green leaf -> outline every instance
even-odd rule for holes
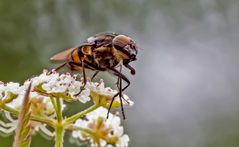
[[[18,122],[16,131],[14,141],[13,147],[29,147],[31,142],[32,134],[32,130],[30,118],[31,114],[30,109],[31,104],[29,96],[31,88],[31,84],[30,84],[25,94],[21,109],[18,117]]]

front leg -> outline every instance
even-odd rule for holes
[[[128,62],[124,62],[123,65],[130,70],[132,75],[135,75],[136,71],[135,70],[132,66],[130,66]]]
[[[108,70],[114,74],[114,75],[118,77],[117,87],[119,87],[119,92],[115,94],[112,98],[111,102],[108,109],[107,118],[109,117],[109,113],[113,103],[114,99],[119,95],[121,106],[121,110],[123,117],[123,119],[125,119],[125,115],[122,101],[122,92],[130,85],[130,81],[126,78],[124,74],[123,74],[119,71],[113,68],[111,68]],[[124,80],[127,84],[123,89],[122,87],[122,80]]]

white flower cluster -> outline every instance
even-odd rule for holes
[[[91,112],[86,115],[86,120],[84,120],[80,119],[76,121],[74,125],[77,127],[80,127],[90,131],[91,132],[93,132],[93,134],[88,133],[83,131],[73,131],[72,134],[73,138],[77,138],[81,140],[90,140],[91,144],[91,146],[101,146],[114,147],[112,146],[121,147],[127,147],[128,145],[129,139],[128,135],[127,135],[123,133],[123,128],[120,124],[120,117],[117,116],[110,113],[108,119],[106,119],[106,115],[108,110],[102,107],[101,107]],[[99,136],[99,140],[95,139]]]
[[[18,83],[10,82],[5,84],[1,83],[0,84],[0,102],[2,103],[10,96],[15,96],[5,104],[6,106],[12,108],[10,109],[20,110],[24,97],[26,91],[28,86],[29,86],[29,81],[26,81],[22,86]],[[54,112],[55,112],[54,108],[49,97],[41,95],[40,95],[36,92],[34,92],[32,87],[32,89],[29,96],[32,103],[31,108],[31,113],[35,115],[44,117],[45,116],[53,117],[54,119],[55,115]],[[1,131],[7,134],[13,132],[16,128],[17,124],[17,120],[12,117],[9,112],[5,111],[5,115],[8,120],[8,124],[2,121],[0,121],[0,131]],[[35,122],[34,125],[34,130],[37,131],[40,129],[46,134],[52,136],[52,133],[47,129],[46,128],[44,124],[39,123]],[[61,100],[62,106],[63,109],[65,106]]]
[[[105,87],[104,81],[102,79],[99,83],[95,82],[88,82],[86,87],[91,91],[92,91],[100,95],[103,95],[110,98],[110,99],[113,98],[114,95],[118,93],[118,91],[116,90],[114,90],[109,87]],[[123,94],[123,101],[122,101],[124,105],[126,105],[133,106],[134,104],[134,102],[130,100],[128,96],[125,94]],[[115,98],[115,102],[116,101],[120,102],[120,98],[119,95]]]
[[[1,94],[5,96],[1,98],[3,99],[7,97],[9,93],[15,94],[17,97],[10,102],[6,104],[8,106],[12,108],[18,109],[19,110],[22,104],[23,100],[26,90],[29,85],[29,81],[28,81],[24,83],[21,87],[19,83],[15,83],[11,82],[6,84],[5,86],[3,85],[1,85],[0,90]],[[30,91],[30,96],[29,96],[31,100],[35,101],[36,100],[40,101],[45,105],[44,109],[48,111],[53,113],[54,111],[53,104],[52,106],[50,98],[46,96],[40,95],[36,92],[33,91],[33,87],[31,93]],[[62,101],[63,109],[65,106]]]
[[[68,73],[64,74],[60,74],[56,72],[54,72],[50,74],[49,75],[47,71],[44,71],[41,75],[33,78],[30,80],[33,82],[32,86],[37,86],[42,83],[42,89],[46,91],[48,93],[66,93],[70,95],[72,99],[77,99],[81,102],[83,103],[87,102],[91,100],[90,96],[90,92],[94,92],[100,95],[103,95],[108,97],[111,98],[119,91],[115,90],[114,90],[109,87],[105,87],[104,81],[102,79],[99,83],[87,81],[85,88],[81,93],[80,95],[76,95],[80,92],[81,86],[84,84],[80,81],[76,80],[77,76],[78,75],[72,75]],[[123,104],[131,106],[135,103],[134,102],[130,100],[128,96],[124,94],[123,95]],[[118,95],[114,100],[120,102],[120,99]]]
[[[16,83],[10,82],[5,85],[3,84],[5,83],[0,82],[0,99],[3,99],[7,97],[8,96],[8,92],[12,92],[10,93],[17,95],[20,93],[18,92],[21,92],[20,84],[18,83]]]
[[[81,81],[76,80],[77,76],[78,75],[72,75],[68,73],[64,74],[60,74],[56,72],[51,73],[49,74],[46,70],[40,75],[32,78],[26,81],[21,87],[19,83],[16,83],[10,82],[6,84],[0,83],[0,99],[5,99],[3,98],[7,97],[7,93],[10,92],[18,96],[17,98],[12,101],[12,102],[7,104],[7,105],[15,108],[19,108],[20,107],[26,90],[31,81],[32,83],[32,89],[30,94],[30,98],[34,98],[41,99],[43,103],[46,103],[47,107],[48,110],[53,108],[53,107],[49,98],[47,94],[58,93],[63,93],[70,96],[73,99],[77,99],[81,102],[84,103],[91,100],[90,95],[91,92],[94,92],[100,95],[107,96],[105,97],[112,98],[118,91],[114,90],[109,87],[105,87],[104,82],[102,79],[99,83],[95,82],[87,82],[85,88],[81,93],[82,94],[76,95],[77,94],[78,94],[80,90],[82,85],[83,85]],[[132,106],[134,103],[130,100],[128,96],[124,94],[123,97],[123,104],[128,104],[126,105]],[[39,86],[40,85],[41,87],[46,93],[46,95],[40,95],[38,92],[34,91],[35,87]],[[120,101],[119,96],[115,97],[115,101]]]
[[[6,106],[12,109],[19,111],[22,106],[22,104],[26,91],[31,83],[32,85],[29,96],[31,103],[31,114],[42,118],[46,117],[50,117],[52,119],[56,119],[57,117],[54,103],[52,99],[56,98],[60,98],[60,100],[62,111],[66,106],[63,101],[67,99],[64,98],[71,99],[72,101],[77,100],[83,103],[87,102],[91,100],[98,106],[103,106],[87,114],[86,115],[85,119],[79,119],[75,122],[74,126],[83,128],[93,133],[89,134],[83,131],[73,131],[72,135],[74,138],[78,138],[82,140],[90,140],[93,146],[112,146],[123,147],[128,146],[129,139],[128,135],[123,133],[123,128],[120,124],[120,117],[117,116],[110,113],[108,119],[106,119],[108,109],[106,109],[110,103],[114,95],[118,93],[118,91],[114,90],[109,87],[105,87],[104,81],[102,79],[99,83],[95,82],[87,81],[84,90],[78,95],[77,95],[80,91],[83,84],[82,82],[77,80],[77,75],[72,75],[68,73],[62,74],[55,72],[42,71],[44,72],[40,75],[25,81],[23,85],[16,83],[10,82],[5,84],[0,81],[0,109],[2,106]],[[12,132],[16,127],[17,120],[13,119],[10,114],[6,111],[6,117],[10,123],[5,123],[0,120],[0,131],[5,132]],[[42,130],[45,135],[49,136],[55,135],[47,129],[46,125],[39,122],[35,122],[34,127],[35,131]],[[123,94],[123,104],[131,106],[134,104],[127,95]],[[120,97],[118,96],[114,100],[119,104],[113,108],[120,106]],[[12,99],[9,99],[9,95],[12,95]],[[98,103],[94,101],[102,101]],[[98,137],[98,140],[95,139]]]
[[[83,90],[81,94],[76,96],[76,94],[78,94],[80,90],[82,85],[83,85],[82,82],[76,80],[77,76],[78,75],[72,75],[68,73],[64,74],[60,74],[56,72],[53,72],[49,74],[47,71],[43,71],[43,73],[39,76],[35,77],[30,80],[34,83],[32,83],[33,86],[37,86],[40,84],[42,84],[42,89],[46,91],[48,93],[64,93],[69,94],[72,98],[73,99],[77,99],[81,102],[84,103],[88,101],[90,101],[89,92],[89,90]]]

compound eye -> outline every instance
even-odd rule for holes
[[[116,36],[113,40],[113,45],[118,46],[122,48],[123,48],[127,45],[129,44],[129,38],[127,36],[123,35],[120,35]]]

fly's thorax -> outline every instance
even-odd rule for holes
[[[112,48],[111,47],[107,47],[101,46],[103,47],[95,48],[93,53],[93,57],[95,64],[97,64],[98,67],[103,68],[108,68],[112,66],[113,66],[113,65],[115,61],[111,61],[114,60],[114,56],[112,52]]]

